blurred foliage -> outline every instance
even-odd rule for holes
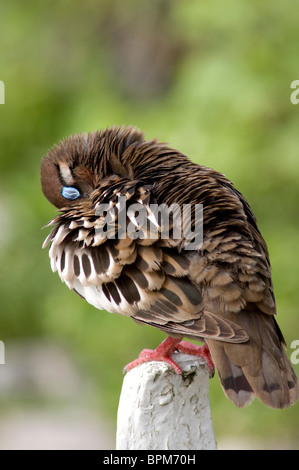
[[[42,1],[1,0],[0,9],[0,35],[1,39],[0,78],[5,84],[5,105],[0,105],[0,221],[0,292],[1,298],[0,337],[6,343],[15,338],[44,337],[65,342],[73,351],[76,358],[93,377],[98,387],[98,405],[114,422],[122,380],[122,368],[145,347],[155,347],[165,335],[149,327],[140,327],[128,319],[97,311],[66,288],[50,270],[47,251],[40,248],[49,229],[40,230],[55,214],[55,210],[41,194],[39,179],[40,159],[53,144],[69,134],[122,124],[135,125],[143,130],[148,139],[156,137],[187,154],[192,160],[223,172],[249,200],[270,250],[278,309],[278,320],[288,344],[299,337],[298,319],[299,291],[298,287],[299,231],[299,162],[298,147],[299,107],[290,103],[290,83],[298,78],[298,9],[294,1],[277,2],[253,0],[249,2],[229,1],[130,0]],[[279,445],[289,439],[293,446],[298,440],[299,404],[286,411],[270,410],[256,401],[247,409],[239,410],[224,397],[218,379],[210,381],[212,413],[217,440],[243,435],[257,437],[261,445],[271,439]]]

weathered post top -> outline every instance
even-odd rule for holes
[[[209,374],[205,361],[201,358],[174,352],[173,357],[183,371],[182,375],[177,375],[166,362],[149,362],[136,367],[126,374],[123,383],[118,410],[116,450],[201,450],[216,449],[216,444],[211,416],[208,390]]]

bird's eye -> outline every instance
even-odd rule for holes
[[[64,186],[62,189],[62,196],[67,199],[70,200],[74,200],[80,197],[80,193],[78,189],[77,188]]]

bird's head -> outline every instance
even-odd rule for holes
[[[144,142],[143,135],[138,129],[131,127],[126,128],[120,127],[115,127],[106,130],[80,134],[69,137],[63,140],[59,144],[54,146],[42,160],[41,169],[41,182],[43,193],[50,202],[59,209],[64,208],[72,208],[87,200],[90,196],[102,183],[106,179],[114,175],[131,179],[135,176],[132,165],[128,163],[128,155],[132,155],[137,146]]]

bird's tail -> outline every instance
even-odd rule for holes
[[[240,316],[240,323],[250,337],[246,343],[237,344],[222,342],[215,340],[205,339],[219,375],[225,393],[238,407],[243,407],[249,404],[255,396],[268,406],[274,408],[284,408],[290,406],[297,400],[299,393],[298,382],[284,349],[282,335],[273,316],[251,313],[249,315],[258,315],[257,321],[247,320],[248,313],[242,312]]]

